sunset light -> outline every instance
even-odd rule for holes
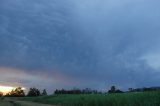
[[[0,92],[4,93],[5,94],[9,92],[14,89],[16,89],[14,87],[6,86],[0,86]]]
[[[5,86],[0,86],[0,92],[1,92],[5,94],[11,91],[17,87]],[[21,88],[24,90],[25,90],[25,88]]]
[[[68,105],[73,106],[160,106],[160,0],[0,0],[0,106],[68,106]]]

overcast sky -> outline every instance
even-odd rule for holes
[[[122,89],[126,89],[130,87],[160,86],[160,17],[160,0],[81,0],[0,0],[0,85],[15,86],[22,86],[27,88],[32,87],[45,88],[51,92],[57,88],[65,88],[67,89],[75,87],[82,88],[89,87],[94,89],[103,90],[108,89],[111,85],[115,85]]]

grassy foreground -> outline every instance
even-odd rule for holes
[[[54,105],[49,105],[40,103],[36,103],[28,101],[18,101],[18,98],[6,98],[2,100],[0,97],[0,106],[56,106]]]
[[[27,97],[25,98],[21,98],[22,100],[29,101],[37,102],[42,103],[58,105],[63,106],[160,106],[160,92],[158,91],[156,92],[149,92],[137,93],[133,93],[115,94],[94,94],[86,95],[88,94],[78,95],[57,95],[42,97],[37,97],[31,98]]]

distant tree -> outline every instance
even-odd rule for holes
[[[83,89],[82,90],[77,88],[73,88],[72,90],[66,90],[64,89],[60,90],[56,89],[54,93],[55,94],[95,94],[102,93],[97,91],[98,90],[93,90],[89,88]]]
[[[82,93],[85,94],[89,94],[94,93],[94,90],[91,90],[90,88],[86,88],[82,90]]]
[[[115,92],[116,91],[116,87],[114,86],[112,86],[111,89],[111,91]]]
[[[118,89],[114,92],[117,93],[124,93],[124,92]]]
[[[138,88],[133,91],[137,92],[143,92],[143,88]]]
[[[14,89],[10,92],[6,94],[6,96],[13,97],[24,97],[25,95],[24,91],[21,87],[17,87],[19,88]]]
[[[123,91],[119,90],[118,88],[117,90],[115,86],[111,86],[111,89],[107,92],[110,93],[123,93]]]
[[[128,88],[129,92],[133,92],[134,89],[132,88]]]
[[[156,91],[156,89],[152,88],[147,88],[146,87],[142,88],[143,90],[143,92],[148,91]]]
[[[57,88],[54,93],[55,94],[59,94],[59,90]]]
[[[3,95],[2,91],[1,93],[0,91],[0,97],[4,96]]]
[[[47,92],[45,88],[42,93],[42,96],[46,96],[47,94]]]
[[[111,86],[111,89],[107,92],[110,93],[115,93],[116,91],[116,87],[115,86]]]
[[[40,94],[41,94],[39,89],[35,88],[30,88],[28,93],[27,96],[32,97],[36,96],[40,96]]]

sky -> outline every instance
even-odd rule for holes
[[[26,88],[35,87],[42,89],[47,89],[50,93],[57,89],[65,88],[66,89],[70,89],[75,87],[80,88],[90,88],[104,91],[114,85],[121,89],[140,87],[160,86],[160,50],[159,46],[160,34],[160,13],[159,0],[83,0],[0,0],[0,86],[21,86]]]

